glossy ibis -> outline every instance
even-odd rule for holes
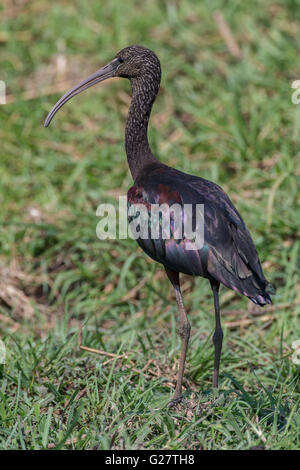
[[[129,208],[135,203],[144,204],[149,212],[151,204],[168,204],[179,203],[183,209],[183,218],[186,204],[204,204],[204,245],[197,250],[187,250],[188,239],[183,236],[178,240],[172,231],[169,239],[158,238],[138,239],[138,243],[149,256],[163,265],[174,289],[180,317],[179,333],[182,338],[182,347],[176,388],[172,403],[180,401],[182,394],[182,383],[187,349],[190,333],[190,326],[184,306],[180,288],[179,273],[195,276],[201,276],[209,280],[213,293],[216,324],[213,337],[214,349],[214,364],[213,387],[218,388],[219,367],[223,336],[220,319],[219,300],[219,289],[220,283],[248,297],[253,302],[261,306],[272,303],[270,296],[270,285],[264,276],[259,258],[250,234],[241,217],[229,198],[218,185],[203,178],[187,174],[161,163],[153,154],[148,143],[147,132],[151,110],[160,86],[161,70],[159,59],[151,50],[140,46],[129,46],[120,51],[111,62],[81,82],[64,95],[56,104],[46,118],[45,124],[47,128],[55,114],[68,100],[82,91],[104,80],[114,77],[123,77],[130,80],[132,89],[132,98],[126,122],[125,147],[129,166],[134,182],[127,195]]]

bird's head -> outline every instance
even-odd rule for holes
[[[116,55],[115,59],[121,62],[116,71],[115,76],[131,79],[142,77],[150,73],[160,73],[160,64],[159,60],[155,54],[151,50],[141,46],[130,46],[123,49]]]
[[[58,110],[68,101],[74,96],[88,88],[104,80],[115,77],[123,77],[135,81],[141,79],[148,79],[151,87],[151,81],[159,84],[161,71],[159,59],[157,57],[151,50],[141,46],[135,46],[134,45],[122,49],[115,57],[112,61],[79,83],[69,91],[57,102],[48,115],[43,126],[48,127],[52,119]]]

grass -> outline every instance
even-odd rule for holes
[[[270,449],[297,449],[300,443],[299,368],[292,360],[292,342],[299,339],[300,198],[300,107],[291,103],[291,82],[299,78],[299,0],[241,2],[209,1],[166,1],[151,0],[120,2],[25,1],[2,1],[0,40],[0,78],[7,84],[7,104],[0,106],[1,129],[0,178],[1,229],[0,246],[0,333],[7,350],[6,363],[0,366],[0,449],[248,449],[256,445]],[[222,288],[221,301],[225,338],[222,358],[220,392],[216,398],[211,389],[213,350],[211,339],[214,323],[212,296],[208,281],[183,277],[184,298],[192,327],[183,405],[171,410],[165,407],[174,389],[180,344],[176,331],[176,305],[171,288],[161,268],[144,255],[133,240],[100,241],[96,237],[96,207],[102,202],[114,202],[132,185],[123,147],[124,120],[130,98],[130,86],[125,80],[115,80],[75,98],[58,114],[49,130],[41,125],[47,113],[65,90],[110,60],[120,48],[137,42],[157,51],[163,66],[162,87],[151,117],[150,142],[159,159],[182,170],[216,181],[229,193],[251,231],[267,276],[278,287],[273,308],[253,309],[246,299]],[[222,12],[242,53],[240,59],[232,56],[212,15],[218,10]],[[82,325],[82,344],[113,354],[100,355],[78,349],[78,334]]]

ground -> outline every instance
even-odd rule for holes
[[[0,38],[0,79],[6,83],[7,103],[0,106],[1,129],[0,182],[0,333],[6,349],[5,364],[0,365],[0,449],[249,449],[257,445],[269,449],[299,449],[299,367],[293,342],[300,339],[299,245],[300,195],[300,105],[292,104],[292,81],[300,79],[299,60],[300,9],[298,0],[258,1],[251,2],[130,0],[126,2],[82,1],[6,0],[2,3]],[[134,240],[98,240],[96,236],[96,207],[103,202],[116,203],[119,195],[125,195],[132,182],[126,161],[123,140],[124,121],[130,99],[130,86],[125,80],[111,80],[80,95],[62,109],[48,130],[41,126],[46,115],[63,92],[113,58],[117,51],[130,44],[141,44],[153,49],[161,60],[163,72],[161,89],[151,117],[150,140],[155,153],[162,161],[184,171],[213,180],[227,191],[251,230],[267,278],[278,287],[273,306],[260,309],[232,291],[222,288],[220,297],[224,337],[219,394],[212,395],[213,348],[211,339],[214,325],[213,300],[208,281],[182,277],[184,298],[192,328],[185,378],[184,402],[171,410],[166,407],[174,389],[180,348],[175,297],[163,271],[138,248]],[[79,349],[82,330],[82,344],[99,352]],[[223,17],[229,25],[230,37],[225,33]]]

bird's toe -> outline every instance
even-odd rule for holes
[[[178,397],[174,396],[172,400],[168,403],[167,407],[170,408],[171,408],[177,405],[182,402],[183,397],[181,396]]]

